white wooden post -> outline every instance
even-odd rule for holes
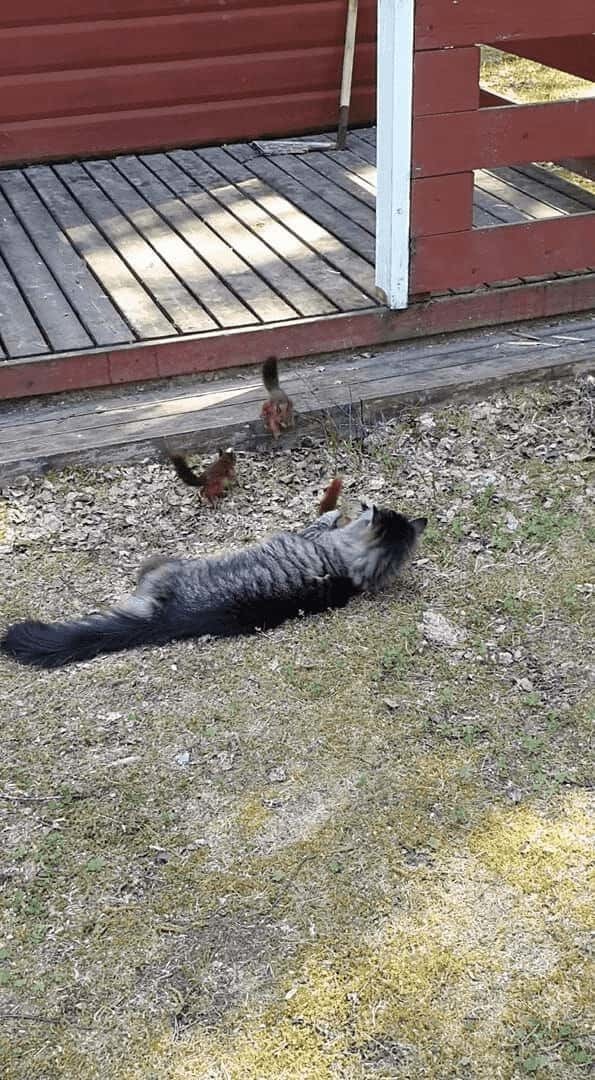
[[[415,0],[378,0],[377,62],[377,181],[376,234],[376,284],[384,292],[388,306],[393,309],[407,308],[409,269],[410,190],[412,114],[414,10]]]

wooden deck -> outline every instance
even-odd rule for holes
[[[185,360],[159,365],[151,349],[143,355],[130,347],[181,341],[219,357],[238,346],[237,360],[229,356],[226,363],[258,361],[260,352],[250,353],[254,330],[281,331],[269,338],[272,353],[300,355],[367,340],[363,322],[355,335],[350,321],[341,323],[339,336],[324,331],[328,320],[383,311],[374,286],[375,226],[375,129],[350,132],[347,152],[335,152],[330,135],[328,151],[296,155],[263,156],[251,145],[120,157],[106,160],[0,170],[0,398],[193,370]],[[537,166],[476,172],[474,200],[475,225],[487,226],[581,213],[595,208],[595,198]],[[59,359],[76,358],[79,370],[56,376]],[[584,287],[583,308],[595,299],[595,286]],[[303,347],[307,337],[319,339],[319,348]],[[194,368],[214,366],[204,357]],[[319,334],[312,334],[312,319],[321,327]],[[407,313],[412,329],[419,315]],[[425,333],[432,331],[432,320],[425,318]],[[55,361],[54,366],[39,366],[39,360]],[[283,350],[285,339],[297,343]]]
[[[296,430],[283,436],[283,446],[311,431],[318,436],[332,433],[358,439],[376,420],[398,414],[405,404],[425,404],[447,398],[470,398],[506,383],[556,377],[593,369],[595,353],[595,320],[578,318],[542,321],[521,327],[508,327],[440,336],[365,353],[335,356],[330,364],[297,363],[284,370],[283,382],[297,409]],[[187,378],[118,390],[111,388],[60,399],[50,398],[4,405],[0,410],[0,485],[8,484],[24,474],[39,474],[69,465],[133,462],[163,455],[165,450],[214,452],[216,446],[233,444],[238,449],[253,448],[262,443],[273,444],[270,436],[264,433],[260,417],[263,392],[259,371],[245,370],[232,377],[219,377],[203,383]]]

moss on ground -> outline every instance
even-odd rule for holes
[[[580,1080],[589,1070],[590,789],[593,477],[587,446],[588,384],[563,383],[435,411],[430,417],[406,414],[372,434],[362,455],[346,445],[241,457],[239,489],[214,513],[198,507],[192,492],[178,491],[164,466],[65,473],[7,494],[12,555],[3,559],[2,609],[7,619],[81,611],[112,600],[130,585],[135,565],[158,548],[201,554],[307,519],[335,459],[348,480],[348,492],[430,515],[431,526],[415,566],[387,593],[248,641],[185,643],[113,657],[56,673],[33,673],[2,663],[4,719],[0,810],[3,820],[0,1071],[10,1080],[317,1080],[323,1077],[504,1080],[528,1076]],[[429,641],[421,617],[436,610],[464,635],[450,648]]]

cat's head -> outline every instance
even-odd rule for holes
[[[395,547],[412,553],[417,545],[427,525],[427,517],[408,518],[403,514],[396,511],[362,503],[362,515],[369,524],[370,530],[375,540],[388,547]]]

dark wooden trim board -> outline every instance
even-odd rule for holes
[[[595,273],[575,277],[481,290],[414,303],[405,311],[394,313],[382,307],[361,312],[306,319],[273,326],[196,335],[84,352],[74,352],[58,356],[0,362],[0,400],[135,382],[162,377],[211,371],[260,363],[272,353],[286,361],[346,349],[376,345],[479,327],[595,310]]]
[[[529,328],[503,327],[405,343],[360,355],[352,353],[334,358],[331,364],[297,364],[284,371],[284,385],[294,401],[298,418],[296,428],[283,442],[299,439],[307,432],[336,433],[357,437],[376,420],[397,414],[404,403],[419,404],[450,398],[471,398],[506,383],[555,377],[592,369],[595,352],[595,320],[578,318],[535,322]],[[94,465],[109,462],[132,462],[162,455],[167,450],[212,452],[217,445],[232,444],[241,449],[272,442],[259,421],[263,394],[259,370],[251,369],[206,382],[182,380],[133,389],[84,394],[80,399],[44,400],[5,406],[0,411],[0,483],[10,483],[23,474],[36,474],[74,464]]]

